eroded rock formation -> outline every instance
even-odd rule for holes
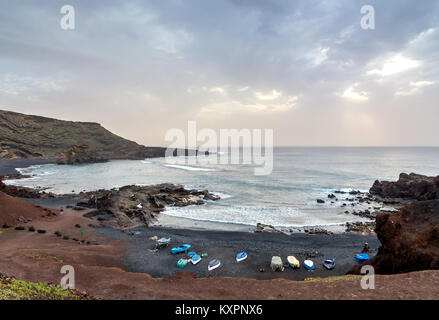
[[[376,256],[365,264],[374,266],[376,273],[385,274],[401,273],[422,270],[435,269],[439,269],[439,200],[431,200],[429,201],[415,201],[401,208],[395,213],[389,213],[381,214],[376,217],[376,227],[375,231],[382,245],[379,249]],[[361,265],[357,265],[347,273],[354,274],[360,274]]]
[[[413,173],[409,174],[401,173],[398,181],[394,182],[383,181],[381,182],[377,180],[375,182],[370,190],[370,194],[386,198],[397,198],[423,201],[428,200],[439,199],[439,176],[435,177],[430,177]]]

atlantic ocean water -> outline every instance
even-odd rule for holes
[[[235,164],[188,164],[183,157],[178,164],[169,164],[165,158],[147,159],[138,161],[120,160],[103,163],[68,166],[48,165],[40,165],[18,169],[23,174],[31,175],[31,178],[7,181],[8,183],[22,186],[47,188],[51,191],[60,194],[101,189],[110,189],[132,184],[143,185],[163,183],[172,183],[181,184],[188,188],[207,189],[221,196],[221,200],[216,202],[208,201],[206,205],[180,208],[169,208],[163,213],[169,216],[187,218],[196,220],[249,225],[263,223],[286,228],[319,226],[326,227],[343,225],[347,222],[362,221],[364,219],[345,211],[371,209],[367,204],[360,204],[355,208],[342,207],[348,194],[332,204],[326,195],[337,190],[358,190],[367,192],[376,179],[383,180],[396,180],[401,172],[413,172],[426,175],[439,175],[439,148],[421,147],[412,148],[406,147],[321,147],[284,147],[273,149],[273,169],[271,175],[255,176],[253,165]],[[322,199],[326,202],[319,205],[315,199]]]

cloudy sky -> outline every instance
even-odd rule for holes
[[[251,0],[75,1],[12,1],[0,0],[0,109],[70,120],[99,122],[113,132],[146,145],[164,145],[165,132],[173,127],[186,130],[187,120],[196,120],[199,128],[274,128],[275,145],[284,146],[340,146],[439,145],[439,0],[397,0],[375,1]],[[362,30],[360,8],[367,3],[375,7],[375,30]],[[75,8],[75,30],[62,30],[60,8],[67,3]]]

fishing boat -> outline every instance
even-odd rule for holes
[[[221,266],[221,262],[217,259],[215,259],[211,261],[210,262],[208,266],[208,271],[211,271],[216,269]]]
[[[160,245],[166,245],[170,243],[171,239],[172,238],[161,238],[157,240],[157,243]]]
[[[191,259],[192,264],[196,265],[197,264],[201,261],[201,259],[200,255],[195,254],[195,255],[192,256]]]
[[[287,259],[289,266],[293,268],[300,268],[300,263],[298,259],[297,259],[293,256],[288,256]]]
[[[236,261],[239,262],[240,262],[247,259],[247,253],[243,252],[239,253],[238,253],[236,257]]]
[[[323,262],[323,265],[326,269],[331,270],[335,268],[335,259],[328,259]]]
[[[355,254],[355,259],[358,263],[362,263],[369,260],[370,259],[368,254],[357,254],[356,256]]]
[[[185,268],[187,266],[188,262],[188,260],[186,259],[180,259],[177,263],[176,267],[177,266],[179,268]]]
[[[188,251],[191,247],[192,246],[188,244],[185,244],[181,245],[177,247],[175,247],[171,249],[171,253],[174,254],[182,253]]]
[[[281,257],[277,256],[273,256],[270,265],[270,267],[273,272],[276,271],[284,272],[284,266]]]
[[[305,260],[304,262],[304,266],[307,270],[311,271],[315,269],[315,267],[313,261],[309,260]]]

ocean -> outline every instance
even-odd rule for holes
[[[206,189],[221,196],[221,200],[216,202],[208,201],[206,205],[180,208],[169,208],[162,214],[195,220],[255,226],[258,222],[283,228],[296,228],[318,226],[326,227],[343,225],[347,222],[365,221],[360,217],[344,211],[371,209],[369,204],[361,204],[349,209],[341,207],[343,201],[331,203],[326,195],[336,190],[348,191],[353,190],[368,191],[376,179],[383,180],[396,180],[401,172],[434,175],[439,175],[439,148],[421,148],[379,147],[375,148],[351,147],[318,148],[310,147],[274,148],[274,164],[272,173],[264,176],[254,176],[254,165],[232,164],[187,164],[182,157],[179,163],[171,165],[163,158],[136,161],[120,160],[103,163],[68,166],[48,165],[39,165],[26,168],[17,168],[21,173],[31,175],[31,178],[7,181],[11,184],[30,187],[43,187],[60,194],[101,189],[110,189],[132,184],[145,185],[163,183],[174,183],[181,184],[188,188]],[[316,198],[325,200],[325,204],[318,204]],[[350,195],[343,195],[342,200]],[[228,155],[211,155],[215,157]]]

